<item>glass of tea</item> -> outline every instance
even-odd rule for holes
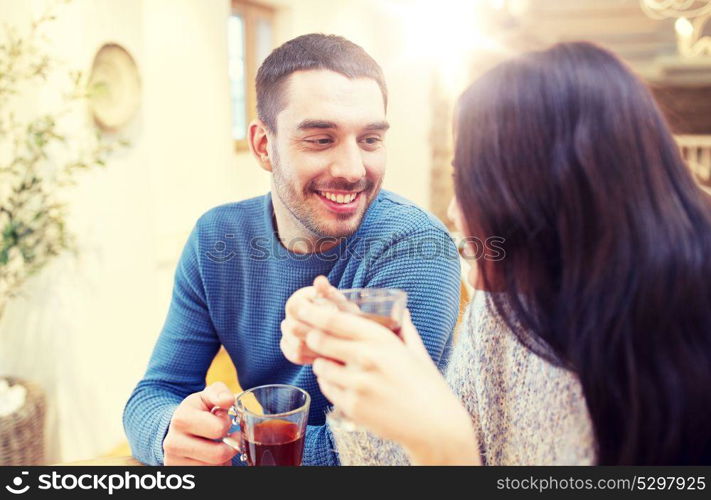
[[[218,410],[227,411],[230,416],[232,425],[227,436],[222,439],[225,443],[240,451],[239,459],[251,466],[301,466],[311,397],[304,389],[284,384],[270,384],[256,387],[245,391],[236,396],[234,404],[228,411],[215,406],[211,412],[215,414]]]
[[[407,306],[407,293],[399,289],[375,288],[341,289],[329,298],[329,302],[337,304],[339,310],[354,313],[376,322],[389,329],[399,337],[404,313]],[[355,431],[359,428],[343,414],[339,407],[334,407],[329,417],[332,423],[347,431]]]
[[[358,288],[354,289],[338,290],[348,304],[339,304],[340,309],[356,313],[380,324],[389,329],[399,336],[404,312],[407,306],[407,294],[404,290],[384,288]]]

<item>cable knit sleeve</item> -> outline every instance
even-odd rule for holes
[[[484,442],[478,417],[480,413],[479,399],[473,382],[482,369],[480,358],[475,355],[479,338],[475,333],[487,305],[482,299],[483,294],[475,293],[463,316],[459,329],[456,346],[453,351],[445,372],[446,379],[452,391],[458,398],[471,416],[480,446],[480,452],[482,464],[486,464],[485,449],[481,446]]]
[[[335,417],[331,414],[327,415],[327,424],[332,434],[340,464],[344,466],[394,466],[411,465],[406,452],[395,442],[384,440],[365,430],[358,428],[347,422]]]

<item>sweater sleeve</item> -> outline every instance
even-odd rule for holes
[[[330,414],[327,417],[327,425],[333,436],[333,440],[341,465],[346,466],[397,466],[410,465],[409,458],[407,454],[401,446],[395,442],[383,439],[367,431]]]
[[[463,316],[459,329],[457,348],[453,350],[452,354],[445,372],[446,380],[452,391],[456,395],[471,417],[476,434],[480,449],[480,458],[483,465],[487,465],[487,457],[478,417],[480,411],[479,400],[474,381],[479,377],[480,370],[484,370],[488,367],[483,367],[477,354],[479,348],[477,344],[480,336],[476,334],[476,330],[480,325],[480,320],[486,307],[486,299],[483,293],[475,291],[472,300],[468,305]]]
[[[302,465],[307,466],[339,466],[338,459],[335,453],[335,448],[333,442],[333,437],[327,425],[308,425],[306,432],[304,447],[304,453],[302,461]]]
[[[148,465],[163,465],[163,442],[175,409],[187,396],[205,388],[205,376],[211,362],[219,348],[220,343],[209,315],[199,263],[198,225],[193,230],[185,246],[176,269],[171,303],[167,317],[151,356],[144,376],[135,387],[124,408],[123,423],[134,457]]]

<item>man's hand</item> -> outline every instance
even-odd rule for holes
[[[200,392],[194,393],[185,398],[175,411],[171,420],[168,432],[163,442],[164,458],[164,465],[231,465],[231,460],[237,451],[221,441],[230,428],[230,419],[226,412],[219,412],[219,415],[211,413],[212,408],[216,406],[227,409],[233,404],[234,398],[227,386],[221,382],[216,382]]]

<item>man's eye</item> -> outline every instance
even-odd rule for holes
[[[333,142],[332,139],[328,138],[320,138],[316,139],[305,139],[305,142],[312,144],[321,146],[322,145],[327,145]]]
[[[372,136],[374,137],[367,137],[363,139],[364,140],[362,141],[371,146],[376,145],[382,142],[382,139],[379,137]]]

